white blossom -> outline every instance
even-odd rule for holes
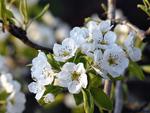
[[[88,83],[87,78],[86,72],[84,68],[83,63],[78,63],[77,65],[74,63],[68,62],[64,64],[60,73],[58,73],[57,77],[56,81],[57,79],[57,83],[59,86],[68,88],[69,92],[73,94],[75,94],[79,93],[82,88],[86,88]]]
[[[95,46],[91,43],[86,43],[81,46],[81,51],[88,56],[92,58],[94,58],[94,54]]]
[[[89,21],[86,26],[87,26],[89,32],[89,36],[92,37],[92,33],[93,33],[95,29],[98,29],[98,22],[93,21]]]
[[[102,50],[95,50],[94,53],[94,60],[95,66],[93,68],[97,73],[98,74],[103,78],[105,79],[109,79],[107,75],[107,71],[103,69],[104,68],[100,65],[102,65],[103,55],[101,51]]]
[[[112,77],[117,77],[124,73],[125,70],[128,66],[129,61],[126,57],[125,52],[120,48],[122,47],[116,46],[114,47],[113,47],[104,51],[102,62],[101,67],[102,65],[102,68],[108,72]]]
[[[49,93],[45,95],[44,98],[44,102],[47,103],[54,102],[55,100],[55,96],[51,93]]]
[[[54,43],[55,43],[56,39],[55,41],[54,31],[51,27],[45,26],[45,25],[35,21],[33,22],[32,23],[28,28],[27,31],[27,35],[32,42],[33,40],[33,42],[38,44],[42,46],[49,47],[47,48],[52,48]]]
[[[71,38],[75,41],[79,48],[84,42],[85,44],[86,40],[86,39],[88,35],[88,29],[84,28],[85,27],[81,28],[79,27],[75,27],[71,30],[70,34],[70,38]]]
[[[102,33],[97,29],[93,31],[93,37],[95,48],[106,49],[110,48],[115,45],[116,45],[115,42],[117,37],[115,33],[111,31],[109,31],[105,34],[104,35],[103,37]]]
[[[55,60],[58,61],[64,62],[70,58],[74,56],[77,49],[77,46],[74,40],[70,38],[67,38],[63,40],[62,45],[55,43],[53,48],[54,56]]]
[[[109,20],[104,20],[106,21],[101,21],[99,25],[98,24],[99,30],[103,33],[105,33],[109,31],[113,26],[111,25],[111,21]]]
[[[6,107],[7,109],[6,108],[6,113],[22,113],[24,111],[25,107],[25,103],[26,101],[25,96],[22,92],[19,92],[15,93],[11,93],[11,94],[7,99],[7,103]]]
[[[5,90],[8,95],[7,94],[6,101],[6,113],[22,113],[25,108],[25,101],[26,103],[25,95],[20,91],[21,87],[20,83],[18,81],[14,80],[13,79],[13,75],[12,77],[11,73],[2,73],[0,76],[0,82],[1,86],[0,87],[4,90]]]
[[[141,59],[142,53],[141,55],[141,50],[140,49],[135,47],[134,45],[135,41],[135,33],[131,32],[130,32],[127,39],[125,40],[124,45],[127,53],[132,61],[138,61]]]
[[[3,73],[0,77],[1,84],[4,89],[5,89],[7,93],[18,92],[19,92],[21,88],[20,84],[16,81],[12,79],[12,75],[9,73]]]
[[[48,63],[47,58],[45,54],[43,52],[39,51],[39,53],[37,57],[32,60],[32,64],[31,73],[32,77],[36,82],[37,80],[40,84],[44,85],[47,85],[52,83],[54,79],[54,73],[50,64]]]
[[[46,90],[44,86],[44,85],[41,84],[37,82],[31,82],[28,86],[29,91],[37,95],[34,97],[38,100],[40,100],[44,94],[45,90]]]

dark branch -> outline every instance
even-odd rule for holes
[[[47,52],[53,53],[53,50],[49,48],[41,46],[37,44],[36,44],[29,40],[26,34],[26,31],[19,27],[18,27],[15,25],[11,23],[9,24],[7,29],[9,33],[10,33],[18,39],[20,40],[25,44],[35,49],[40,50]],[[0,20],[1,23],[4,23],[2,22],[4,21]]]

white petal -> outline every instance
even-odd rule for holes
[[[96,29],[92,32],[94,33],[92,35],[94,42],[99,43],[101,40],[102,42],[103,37],[102,32],[100,30]]]
[[[64,64],[62,68],[63,71],[72,72],[75,70],[76,64],[74,63],[68,62]]]
[[[82,87],[82,85],[77,81],[71,81],[73,82],[69,83],[68,89],[70,93],[74,94],[78,94],[80,91]]]
[[[74,40],[70,38],[65,38],[62,43],[62,45],[67,46],[68,46],[73,49],[76,47],[76,44]]]
[[[86,72],[84,67],[83,63],[78,63],[76,66],[76,72],[81,73],[79,74],[84,74]]]
[[[81,48],[82,52],[88,56],[92,58],[94,57],[94,49],[95,49],[93,44],[89,43],[86,43],[82,45]]]
[[[34,65],[38,64],[38,65],[46,62],[47,60],[46,56],[44,52],[39,51],[37,58],[36,56],[32,61],[33,66]]]
[[[81,83],[83,88],[86,88],[88,83],[87,76],[86,74],[81,74],[79,78],[80,83]]]
[[[53,94],[51,93],[49,93],[45,95],[44,98],[44,102],[47,103],[54,102],[55,100],[55,98]]]
[[[109,44],[114,43],[115,43],[117,36],[114,32],[110,31],[108,31],[104,36],[104,40],[108,42]]]
[[[91,21],[87,23],[87,26],[90,34],[91,36],[93,32],[96,28],[97,30],[98,24],[97,26],[97,22],[93,21]]]
[[[105,79],[109,79],[109,77],[107,75],[107,71],[106,71],[102,69],[100,69],[93,67],[93,68],[96,72],[98,74],[103,78]]]
[[[19,84],[20,83],[14,80],[12,83],[13,87],[13,91],[18,92],[20,91],[21,87],[21,85]]]
[[[29,84],[28,87],[29,91],[33,93],[37,93],[38,89],[37,83],[35,82],[33,82]]]
[[[58,79],[56,78],[54,82],[55,87],[56,86],[65,87],[67,88],[69,83],[72,81],[68,80]]]
[[[46,89],[44,88],[40,90],[36,93],[35,99],[36,97],[36,100],[40,100],[42,97]]]
[[[125,52],[118,46],[119,47],[114,47],[110,49],[105,50],[103,58],[102,66],[104,69],[105,70],[111,75],[114,77],[120,76],[128,66],[129,61],[128,60],[125,55]],[[115,64],[110,64],[109,61],[110,57],[111,58],[114,60]]]
[[[137,61],[141,60],[141,58],[142,54],[140,49],[138,48],[134,48],[130,51],[131,50],[128,51],[129,57],[130,57],[132,61]]]
[[[95,50],[94,53],[94,61],[96,64],[101,62],[102,58],[103,58],[103,54],[102,54],[101,50]]]
[[[62,50],[61,45],[56,43],[55,42],[53,49],[54,55],[59,56]]]
[[[75,27],[71,30],[70,35],[70,37],[75,41],[78,46],[79,46],[87,41],[85,39],[88,35],[88,30],[85,28]]]
[[[130,48],[134,47],[135,34],[134,32],[130,32],[127,39],[125,40],[124,44],[126,48],[130,47],[128,48],[132,47]]]
[[[111,23],[111,21],[109,20],[104,20],[106,21],[101,21],[99,25],[99,28],[103,33],[108,31],[112,28]]]
[[[71,78],[71,73],[70,73],[66,71],[62,71],[58,73],[56,77],[59,79],[66,80],[70,80]]]

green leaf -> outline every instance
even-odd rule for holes
[[[62,92],[63,90],[63,88],[58,86],[48,85],[47,84],[45,94],[50,93],[54,94],[55,95],[56,95]]]
[[[76,105],[81,105],[79,104],[83,103],[83,96],[81,92],[79,94],[75,94],[73,95],[76,103]]]
[[[48,3],[41,12],[35,17],[34,18],[33,20],[39,19],[41,17],[45,14],[48,9],[50,5]]]
[[[6,10],[7,18],[9,19],[14,18],[14,16],[12,12],[13,11],[8,10],[7,8]]]
[[[6,101],[7,98],[9,94],[5,91],[1,91],[0,94],[0,101]]]
[[[83,63],[85,68],[88,69],[90,67],[93,60],[89,57],[84,55],[77,57],[76,63],[82,62]]]
[[[28,9],[27,4],[27,0],[20,0],[19,3],[19,7],[20,13],[21,13],[24,20],[24,23],[27,24],[29,20],[28,15]]]
[[[130,74],[134,75],[136,77],[141,80],[144,80],[145,78],[142,70],[138,64],[134,62],[130,61],[129,67],[128,67]]]
[[[109,73],[108,75],[109,79],[115,82],[115,81],[119,80],[123,80],[124,78],[124,76],[120,75],[120,76],[113,78]]]
[[[48,60],[52,67],[57,70],[60,70],[60,65],[54,58],[52,54],[48,54],[48,56],[47,54]]]
[[[84,107],[85,113],[93,113],[94,111],[94,101],[92,96],[90,92],[91,91],[84,89],[86,90],[82,90],[83,98],[84,103]]]
[[[92,87],[97,88],[101,86],[101,77],[99,75],[95,75],[97,74],[93,72],[93,74],[91,70],[88,74],[88,81],[89,79],[88,87],[90,88],[94,88]]]
[[[112,110],[113,109],[113,105],[112,102],[108,96],[104,93],[102,89],[98,88],[92,88],[91,91],[91,93],[94,99],[95,104],[98,106],[99,109],[101,107],[108,110]]]

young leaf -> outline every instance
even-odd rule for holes
[[[79,104],[83,103],[83,96],[81,92],[79,94],[75,94],[73,95],[76,103],[76,105],[81,105]]]
[[[60,66],[56,60],[54,59],[52,54],[49,54],[47,55],[49,63],[51,64],[54,69],[59,70],[60,70]]]
[[[108,110],[112,110],[113,106],[112,102],[109,98],[103,91],[102,89],[98,88],[92,88],[91,91],[91,93],[94,99],[95,104],[98,106],[99,109],[101,107]]]
[[[33,21],[34,20],[38,19],[43,16],[48,9],[49,8],[49,4],[47,4],[41,12],[35,17],[34,17]]]
[[[27,1],[28,0],[20,0],[19,3],[20,1],[19,6],[20,13],[21,13],[24,20],[24,23],[27,24],[29,20],[28,15]]]
[[[130,61],[129,67],[128,68],[130,73],[138,78],[138,79],[143,80],[145,79],[143,78],[145,78],[142,70],[137,63]]]
[[[47,87],[46,85],[46,90],[45,94],[50,93],[54,94],[55,95],[60,94],[58,93],[62,92],[63,88],[58,86],[48,85]]]
[[[101,83],[101,79],[100,76],[95,74],[96,73],[89,72],[88,75],[89,79],[88,77],[89,83],[88,87],[90,88],[94,88],[92,87],[96,88],[100,87]]]
[[[83,97],[84,105],[85,113],[93,113],[94,111],[94,101],[92,96],[90,92],[91,91],[86,90],[82,90]]]

